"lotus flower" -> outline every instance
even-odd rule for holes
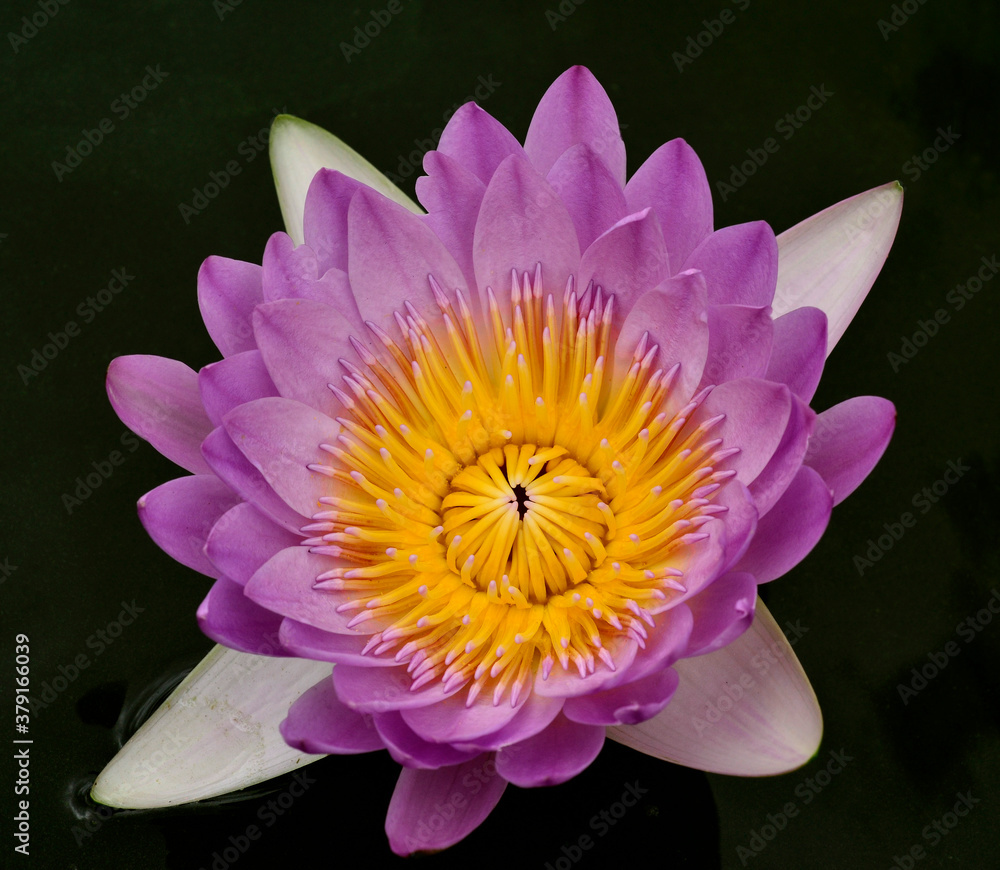
[[[197,614],[204,633],[237,653],[215,651],[97,781],[93,795],[103,803],[149,807],[241,788],[321,754],[386,750],[403,766],[385,821],[390,847],[399,854],[444,848],[483,822],[509,782],[526,788],[565,782],[591,764],[608,736],[661,759],[734,775],[775,774],[800,766],[817,751],[823,726],[815,694],[756,591],[797,564],[817,544],[834,506],[862,482],[885,450],[895,422],[890,402],[859,397],[817,414],[809,406],[826,359],[871,287],[895,234],[903,196],[894,183],[833,206],[777,237],[763,221],[714,230],[709,183],[697,156],[682,139],[664,143],[626,183],[625,149],[610,99],[589,71],[577,66],[556,79],[535,111],[524,145],[474,102],[454,113],[416,186],[425,213],[335,137],[294,118],[276,119],[271,157],[287,230],[269,239],[261,266],[211,256],[197,276],[203,321],[224,358],[196,373],[179,361],[147,356],[120,357],[109,367],[108,396],[124,423],[189,472],[140,498],[139,515],[154,541],[176,560],[216,580]],[[746,679],[751,659],[764,649],[779,652],[766,678]],[[170,732],[169,763],[136,778]],[[427,825],[428,807],[449,799],[456,809],[444,823]]]

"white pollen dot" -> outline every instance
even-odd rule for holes
[[[379,452],[383,460],[388,460],[390,457],[390,453],[388,449],[384,447],[381,447]]]
[[[633,543],[638,544],[640,540],[638,535],[635,533],[629,534],[629,538]]]
[[[427,594],[428,588],[426,584],[422,584],[417,590],[419,595],[423,596]]]
[[[471,618],[469,614],[467,614],[463,616],[462,620],[461,620],[463,625],[468,626],[471,622]]]
[[[509,440],[513,437],[513,433],[509,430],[501,430],[501,433],[505,439]]]
[[[409,555],[408,560],[411,565],[415,565],[418,560],[418,556],[415,552],[414,554]]]
[[[390,558],[394,558],[397,552],[396,548],[390,547],[385,550],[386,555],[390,557]]]
[[[574,593],[571,599],[575,602],[573,603],[577,603],[581,600],[582,596],[578,593]]]
[[[644,576],[648,579],[654,579],[655,575],[653,571],[648,569],[647,568],[644,572]]]
[[[589,608],[592,608],[594,605],[594,601],[591,597],[587,597],[586,599],[586,603]]]

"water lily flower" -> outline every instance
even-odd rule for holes
[[[113,805],[146,806],[196,799],[256,782],[322,754],[387,750],[403,767],[385,820],[390,846],[398,854],[446,848],[484,821],[509,782],[526,788],[566,782],[593,762],[607,737],[673,763],[737,775],[767,775],[794,769],[816,753],[823,726],[815,694],[756,590],[794,567],[819,541],[834,507],[863,481],[884,451],[894,427],[894,408],[884,399],[859,396],[818,414],[809,407],[825,361],[880,271],[898,224],[903,192],[895,182],[837,204],[778,236],[762,221],[714,230],[710,186],[697,156],[680,138],[663,144],[627,181],[624,143],[608,96],[588,70],[575,66],[554,81],[534,113],[524,144],[473,102],[454,113],[416,186],[422,210],[343,143],[302,120],[276,119],[271,154],[287,232],[271,236],[259,265],[210,256],[198,275],[198,299],[207,329],[224,358],[196,373],[181,362],[150,356],[119,357],[107,374],[110,400],[124,423],[188,472],[140,498],[140,518],[154,541],[176,560],[216,580],[197,613],[203,632],[231,651],[215,650],[96,782],[94,796]],[[460,790],[465,798],[441,825],[426,825],[428,808]],[[745,681],[753,655],[781,648],[766,678]]]

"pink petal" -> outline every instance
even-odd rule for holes
[[[222,354],[228,356],[254,349],[253,333],[250,318],[254,306],[263,300],[262,269],[258,265],[216,256],[212,256],[205,260],[198,273],[197,286],[199,307],[208,332]]]
[[[638,725],[612,727],[607,732],[612,739],[652,756],[705,771],[744,776],[762,776],[783,773],[801,766],[816,753],[822,734],[822,717],[813,691],[788,642],[760,600],[750,629],[730,644],[707,655],[684,659],[675,665],[680,675],[680,684],[669,705],[656,717]]]
[[[540,732],[549,725],[562,710],[564,703],[563,699],[544,697],[535,692],[531,692],[527,700],[518,708],[516,716],[498,730],[460,745],[473,746],[482,750],[492,750],[518,742]]]
[[[448,122],[441,136],[437,150],[457,163],[480,179],[484,185],[488,184],[500,163],[511,154],[524,154],[519,142],[502,124],[474,103],[470,102],[460,107]]]
[[[557,160],[545,178],[565,204],[576,228],[580,249],[585,250],[596,239],[628,214],[626,203],[621,184],[589,145],[580,143],[566,150]]]
[[[839,504],[864,481],[884,452],[894,431],[896,412],[892,403],[882,398],[870,396],[862,396],[849,399],[825,411],[818,416],[805,458],[805,463],[818,471],[833,493],[834,505]]]
[[[567,718],[580,724],[605,725],[635,724],[646,720],[659,713],[670,700],[678,684],[679,678],[673,669],[667,668],[634,681],[600,692],[567,700],[563,713]]]
[[[477,220],[474,241],[474,259],[477,284],[481,294],[491,286],[501,299],[511,287],[511,270],[534,274],[537,263],[541,263],[546,292],[560,297],[568,279],[579,268],[580,254],[575,227],[562,201],[524,157],[513,155],[502,162],[488,185]]]
[[[403,710],[439,703],[460,690],[456,688],[446,693],[440,681],[434,681],[415,691],[411,690],[413,680],[404,667],[384,668],[358,667],[350,665],[338,665],[334,671],[334,684],[341,699],[353,709],[368,712],[382,712]]]
[[[350,200],[356,191],[362,186],[360,182],[339,171],[324,168],[319,170],[313,178],[305,198],[303,222],[304,243],[315,253],[320,274],[333,267],[346,272],[348,265],[347,230],[347,217]]]
[[[395,667],[399,665],[389,656],[362,655],[362,651],[369,638],[367,635],[353,634],[349,635],[329,632],[286,617],[280,627],[279,638],[283,647],[301,657],[342,664],[350,664],[371,667]]]
[[[426,315],[438,310],[428,278],[431,274],[445,291],[459,289],[468,294],[462,271],[432,230],[406,209],[366,189],[361,189],[352,199],[348,215],[349,275],[357,306],[365,320],[373,321],[384,329],[395,331],[393,311],[405,312],[404,303],[409,302]]]
[[[331,494],[331,481],[329,477],[307,466],[324,465],[331,455],[320,449],[320,445],[334,443],[340,431],[340,425],[319,411],[291,399],[275,397],[259,399],[236,408],[225,417],[224,426],[232,441],[259,471],[278,495],[291,507],[305,517],[311,517],[323,508],[318,498]]]
[[[262,475],[236,447],[224,428],[218,427],[202,443],[202,453],[211,470],[246,501],[251,503],[276,523],[291,532],[298,532],[303,524],[303,516],[292,509],[277,495]]]
[[[280,550],[297,545],[301,538],[291,533],[268,518],[254,505],[242,501],[220,517],[209,532],[205,546],[205,554],[215,567],[227,577],[240,585],[245,585],[253,574]]]
[[[778,236],[779,266],[777,285],[773,307],[778,315],[803,306],[814,306],[824,311],[828,319],[828,355],[844,333],[874,282],[887,256],[898,226],[903,202],[903,191],[898,182],[892,182],[840,202],[801,222]]]
[[[772,347],[773,325],[768,307],[761,308],[739,305],[714,305],[708,307],[708,321],[710,336],[706,365],[702,375],[702,387],[742,377],[763,377],[768,365]]]
[[[758,307],[771,305],[774,294],[778,271],[778,247],[773,231],[766,222],[758,221],[723,228],[711,234],[696,248],[684,264],[684,269],[699,269],[705,276],[710,304],[740,305]]]
[[[164,483],[140,498],[138,504],[139,518],[154,541],[173,558],[185,565],[208,576],[219,577],[219,572],[203,551],[209,532],[220,517],[242,499],[212,473],[179,478]]]
[[[210,471],[200,452],[200,444],[213,428],[200,400],[197,374],[182,362],[156,356],[135,355],[115,358],[109,366],[106,385],[110,402],[123,423],[140,437],[150,442],[162,455],[195,474],[204,474]]]
[[[322,754],[355,754],[379,750],[385,747],[376,729],[371,716],[357,713],[340,702],[333,687],[332,680],[328,677],[308,690],[293,703],[280,727],[281,733],[287,743],[307,753]]]
[[[769,462],[748,487],[760,517],[764,517],[789,486],[802,464],[810,436],[815,425],[816,413],[797,397],[792,396],[790,412],[786,429]]]
[[[420,737],[410,726],[398,711],[373,714],[374,723],[382,739],[394,760],[405,767],[423,769],[435,769],[464,762],[481,755],[481,749],[460,750],[446,743],[431,742]]]
[[[567,781],[581,772],[597,757],[604,743],[605,727],[574,722],[561,715],[543,731],[527,739],[498,750],[496,756],[497,771],[505,780],[522,787],[533,787],[558,784]]]
[[[437,704],[404,710],[401,715],[409,727],[417,734],[427,740],[456,743],[473,742],[478,738],[496,731],[508,724],[517,714],[531,692],[522,692],[517,706],[512,706],[507,698],[494,706],[492,692],[481,692],[470,707],[466,705],[467,693],[463,691]]]
[[[683,139],[674,139],[659,147],[643,164],[631,178],[625,188],[626,202],[631,213],[651,206],[658,216],[671,262],[678,271],[698,245],[712,233],[713,221],[711,190],[703,166],[695,153]]]
[[[811,401],[819,382],[826,357],[827,339],[827,316],[819,308],[801,307],[773,320],[774,333],[771,356],[764,379],[785,384],[805,402]]]
[[[197,610],[197,618],[202,632],[215,641],[242,652],[258,655],[290,655],[280,647],[278,632],[282,618],[247,599],[243,593],[243,587],[224,578],[216,581],[209,593]]]
[[[364,334],[337,309],[317,301],[288,299],[260,305],[254,312],[254,330],[264,362],[282,396],[319,410],[332,417],[344,413],[329,385],[338,385],[346,372],[337,360],[344,358],[354,360],[357,356],[350,343],[350,337]]]
[[[807,466],[802,466],[791,484],[771,510],[760,519],[756,535],[746,553],[738,563],[737,570],[749,572],[762,584],[783,575],[796,565],[811,551],[826,529],[834,505],[831,491],[819,473]]]
[[[389,804],[385,826],[392,851],[398,855],[408,855],[418,851],[435,851],[448,847],[461,840],[482,823],[498,802],[508,782],[497,774],[492,754],[485,753],[463,763],[434,770],[403,768]]]
[[[219,427],[223,416],[235,407],[258,398],[278,395],[278,391],[266,369],[261,353],[257,349],[236,354],[202,368],[198,374],[199,393],[206,412],[213,425]]]
[[[624,187],[626,174],[625,146],[620,135],[617,116],[608,95],[590,71],[583,66],[575,66],[565,72],[549,87],[535,111],[525,139],[525,151],[537,171],[545,176],[562,154],[574,145],[585,143],[603,161],[618,184]]]
[[[694,619],[694,629],[691,633],[686,653],[688,657],[709,653],[732,642],[749,628],[754,618],[757,589],[757,580],[752,574],[733,571],[722,576],[687,602]]]
[[[620,323],[642,295],[656,287],[669,276],[668,260],[656,214],[647,209],[624,218],[596,239],[583,253],[579,269],[579,289],[584,290],[593,282],[615,297],[616,320]]]

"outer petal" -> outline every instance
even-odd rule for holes
[[[240,405],[258,398],[278,395],[278,391],[266,369],[261,354],[257,349],[236,354],[202,368],[198,374],[199,393],[206,412],[213,425],[219,426],[225,414]]]
[[[229,648],[252,654],[290,655],[280,647],[278,632],[283,618],[261,607],[245,597],[243,586],[224,578],[217,581],[199,607],[197,613],[199,626],[204,634]]]
[[[826,529],[834,505],[831,491],[819,473],[807,466],[802,466],[791,484],[774,506],[759,522],[757,532],[746,553],[738,563],[737,570],[749,572],[761,583],[780,577],[796,565],[811,551]]]
[[[476,225],[474,240],[474,259],[477,284],[481,293],[491,286],[499,296],[509,291],[512,269],[533,274],[537,264],[541,263],[546,292],[561,293],[570,275],[577,272],[580,254],[575,227],[563,203],[552,189],[522,156],[512,155],[500,164],[485,193]]]
[[[151,808],[184,803],[229,793],[285,773],[320,757],[306,755],[288,746],[279,734],[278,724],[291,703],[329,671],[329,664],[295,659],[254,656],[216,646],[133,736],[99,775],[90,794],[97,803],[124,808]]]
[[[242,500],[227,485],[214,475],[208,474],[178,478],[163,484],[140,498],[138,504],[140,520],[157,545],[179,562],[207,576],[218,577],[219,572],[203,551],[209,532],[220,517]]]
[[[694,629],[691,634],[686,653],[687,657],[709,653],[732,642],[749,628],[754,618],[757,586],[756,579],[752,574],[733,571],[722,576],[687,603],[694,616]]]
[[[502,124],[472,101],[460,107],[448,122],[441,136],[437,150],[453,160],[477,177],[484,185],[488,184],[500,163],[511,154],[524,154],[519,142]]]
[[[826,356],[827,340],[827,317],[819,308],[803,307],[793,310],[773,321],[773,345],[765,379],[785,384],[805,402],[809,402],[815,393],[821,376]]]
[[[385,656],[363,655],[362,651],[369,637],[362,635],[351,635],[332,633],[286,617],[282,622],[279,632],[279,639],[283,647],[301,657],[342,664],[351,664],[372,667],[395,667],[399,665],[390,657]]]
[[[585,250],[593,241],[627,215],[628,211],[621,185],[597,154],[587,144],[579,144],[568,149],[560,156],[545,178],[565,204],[571,216],[576,229],[581,250]]]
[[[491,754],[485,753],[460,764],[432,770],[403,769],[389,804],[385,826],[391,849],[398,855],[406,855],[419,851],[436,851],[447,847],[461,840],[482,823],[498,802],[507,784],[493,766]],[[454,807],[454,813],[445,818],[436,808],[442,806]]]
[[[262,268],[258,265],[216,256],[205,259],[198,273],[197,288],[199,307],[208,332],[222,354],[228,356],[253,349],[254,345],[250,317],[254,306],[263,300],[262,279]]]
[[[194,474],[204,474],[210,471],[200,451],[200,444],[213,428],[200,400],[197,373],[181,362],[157,356],[135,355],[116,358],[109,367],[107,377],[107,392],[112,405],[121,420],[135,433],[152,444],[163,455]]]
[[[292,705],[280,727],[281,734],[289,745],[304,752],[338,754],[353,754],[374,751],[384,748],[384,744],[376,730],[371,716],[357,713],[339,702],[331,678],[327,677],[308,690]]]
[[[561,75],[548,89],[536,109],[525,138],[525,151],[538,172],[545,176],[565,150],[580,143],[586,144],[600,157],[620,186],[625,184],[626,164],[625,147],[620,134],[617,116],[608,95],[590,71],[583,66],[574,66]]]
[[[802,306],[814,306],[823,310],[828,316],[828,355],[846,330],[875,280],[887,256],[898,226],[903,202],[903,190],[899,182],[893,182],[842,201],[801,222],[778,236],[779,260],[777,286],[773,308],[778,315]]]
[[[280,550],[295,546],[301,539],[269,519],[252,504],[241,502],[221,516],[209,532],[205,546],[205,554],[215,567],[230,579],[241,585],[245,585],[253,574]]]
[[[832,407],[818,416],[814,432],[805,455],[805,463],[818,471],[833,492],[834,505],[838,504],[863,482],[885,451],[894,429],[896,413],[892,403],[880,397],[862,396],[853,398]]]
[[[635,724],[647,720],[661,711],[669,701],[677,687],[679,679],[675,670],[667,668],[635,681],[601,692],[568,700],[564,708],[565,716],[572,721],[584,724],[604,725]]]
[[[678,271],[698,245],[712,233],[713,215],[710,186],[702,164],[695,153],[683,139],[674,139],[658,148],[636,172],[625,187],[625,194],[630,213],[651,206],[658,216],[671,262]]]
[[[697,269],[705,274],[710,304],[730,304],[760,307],[772,305],[778,270],[778,247],[773,231],[767,223],[759,221],[727,227],[714,232],[698,246],[684,264],[684,269]]]
[[[464,750],[456,748],[446,743],[432,742],[424,739],[413,730],[398,711],[373,714],[375,725],[382,739],[394,760],[406,767],[426,769],[434,769],[467,761],[481,754],[481,750],[473,748]]]
[[[558,784],[566,781],[584,770],[598,755],[605,739],[605,730],[602,726],[576,723],[561,715],[547,728],[530,738],[498,750],[496,758],[497,773],[507,780],[522,787],[532,787]]]
[[[710,772],[747,776],[773,775],[793,770],[808,761],[817,751],[822,734],[822,718],[816,697],[798,661],[773,618],[758,599],[755,620],[748,631],[732,643],[708,655],[684,659],[675,665],[681,677],[679,688],[665,710],[652,719],[638,725],[614,727],[607,732],[612,739],[655,757]],[[764,672],[750,663],[765,651],[777,661]]]
[[[737,305],[715,305],[708,308],[708,320],[710,337],[706,365],[702,375],[702,386],[719,384],[725,381],[743,377],[764,377],[772,349],[773,324],[768,308]]]
[[[348,261],[347,236],[347,216],[350,200],[361,185],[359,181],[342,172],[330,169],[322,169],[317,172],[310,185],[305,199],[303,229],[305,243],[316,255],[320,273],[332,267],[346,272]]]
[[[304,242],[303,218],[307,193],[315,174],[322,168],[334,169],[369,186],[418,215],[421,209],[370,163],[339,139],[318,126],[289,115],[278,115],[273,122],[270,137],[270,159],[281,210],[288,233],[298,245]]]

